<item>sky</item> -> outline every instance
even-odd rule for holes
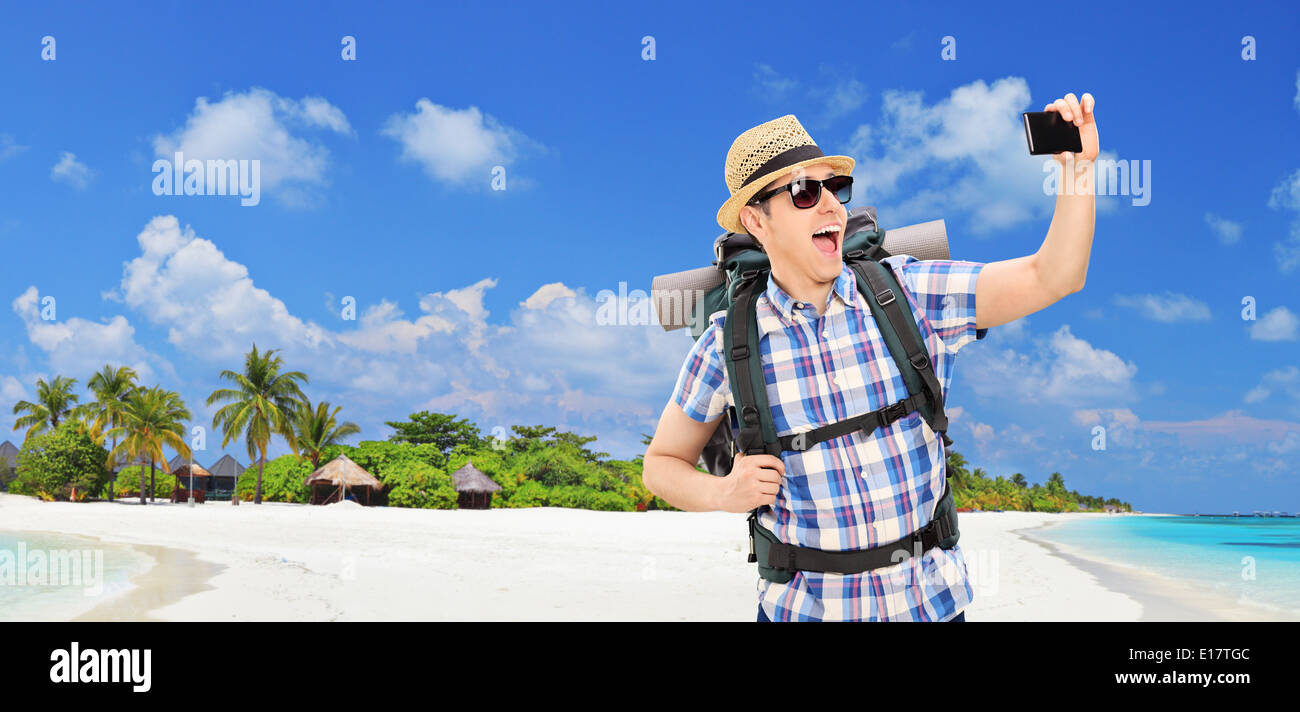
[[[648,291],[653,276],[710,264],[727,148],[744,129],[792,112],[825,151],[856,157],[854,206],[874,205],[885,229],[943,218],[953,258],[987,263],[1032,254],[1045,238],[1056,198],[1044,192],[1044,158],[1028,155],[1020,116],[1069,93],[1094,95],[1101,154],[1129,179],[1102,187],[1086,288],[1046,309],[999,328],[961,351],[948,404],[956,450],[991,476],[1020,472],[1032,483],[1061,471],[1070,490],[1122,499],[1147,512],[1300,511],[1300,14],[1291,3],[1156,5],[1007,3],[1004,12],[956,3],[808,6],[780,3],[496,4],[366,3],[152,3],[120,7],[57,2],[0,6],[0,437],[20,442],[10,404],[34,397],[37,378],[76,377],[83,400],[87,378],[106,363],[132,365],[146,382],[180,392],[195,417],[192,426],[212,428],[208,396],[255,342],[308,375],[307,396],[332,403],[370,439],[386,439],[390,422],[422,409],[455,413],[500,436],[516,424],[545,424],[591,436],[615,458],[638,455],[669,397],[691,338],[647,323],[597,323],[606,296]],[[190,196],[161,182],[178,151],[185,161],[248,160],[245,186]],[[200,463],[246,453],[209,432]]]

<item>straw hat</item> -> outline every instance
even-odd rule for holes
[[[749,129],[737,137],[727,154],[723,176],[731,196],[717,212],[717,222],[722,228],[731,232],[745,233],[746,229],[738,218],[741,208],[763,188],[774,180],[800,167],[821,163],[830,164],[837,174],[850,175],[856,163],[853,158],[839,155],[825,156],[794,115],[789,114]]]

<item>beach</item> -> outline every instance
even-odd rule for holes
[[[49,532],[76,535],[139,548],[154,560],[151,569],[130,579],[134,587],[67,616],[79,620],[240,621],[574,621],[752,621],[756,604],[756,566],[748,563],[745,515],[712,512],[604,512],[556,508],[468,510],[429,510],[338,505],[320,506],[215,502],[194,506],[161,502],[143,507],[125,502],[44,503],[29,497],[0,494],[0,529],[8,533]],[[1089,559],[1035,538],[1032,530],[1071,518],[1126,516],[1084,513],[977,512],[960,515],[961,539],[976,595],[965,616],[970,621],[1280,620],[1284,619],[1165,580]]]

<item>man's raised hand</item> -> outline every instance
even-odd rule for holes
[[[1075,160],[1095,160],[1099,152],[1099,141],[1094,112],[1095,108],[1095,99],[1091,94],[1085,92],[1080,101],[1072,92],[1045,107],[1043,111],[1058,111],[1066,121],[1070,121],[1078,128],[1082,150],[1079,154],[1065,151],[1052,156],[1063,165],[1071,157]]]

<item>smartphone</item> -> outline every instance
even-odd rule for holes
[[[1082,151],[1080,135],[1077,127],[1071,122],[1064,120],[1058,111],[1046,111],[1044,112],[1023,112],[1023,118],[1030,155],[1053,154],[1068,151],[1077,153]]]

